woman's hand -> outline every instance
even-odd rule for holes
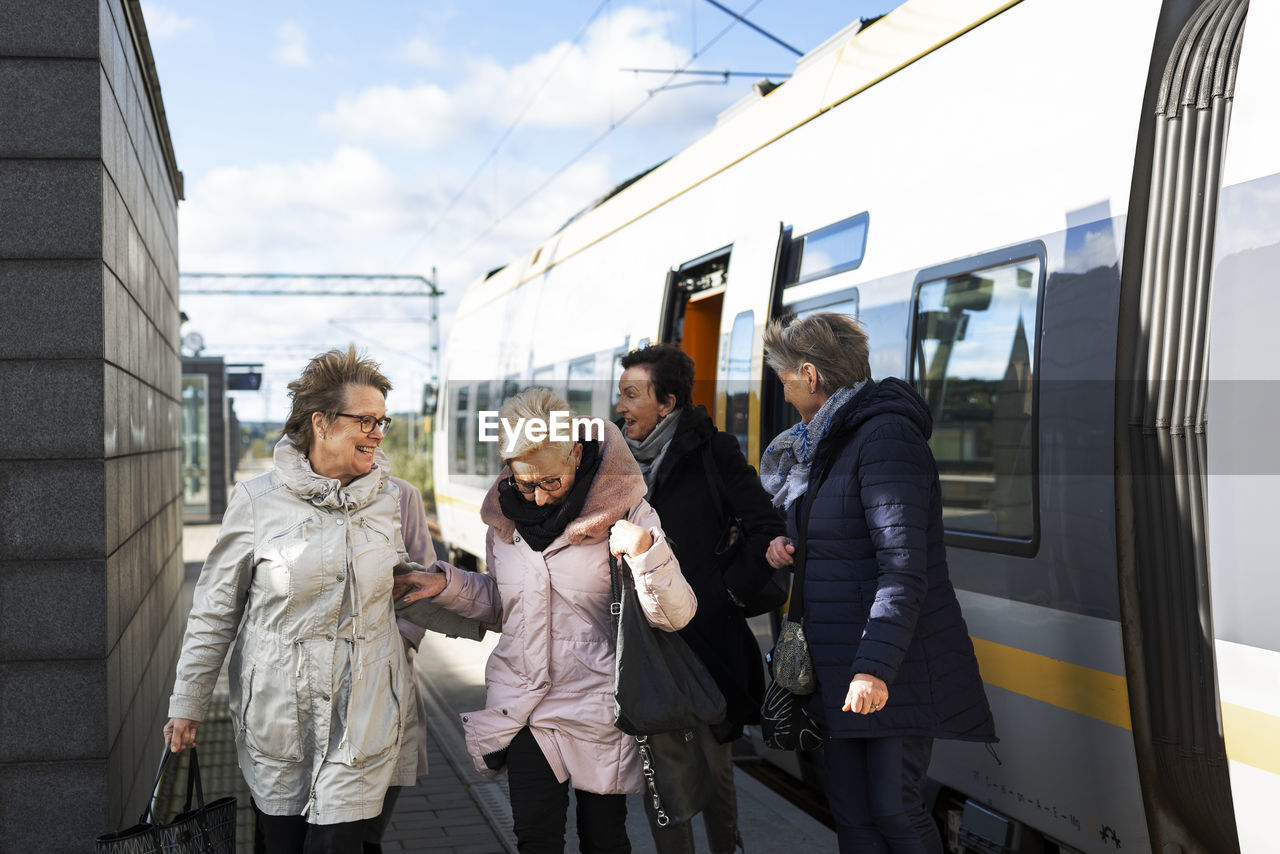
[[[653,543],[653,538],[649,531],[625,519],[622,519],[615,523],[610,532],[609,543],[611,553],[617,556],[625,555],[629,557],[637,557],[647,552]]]
[[[869,714],[879,711],[887,703],[888,691],[886,683],[877,677],[861,673],[856,675],[851,682],[842,711],[851,712],[858,714]]]
[[[792,565],[794,561],[793,556],[795,549],[790,538],[785,536],[778,536],[771,541],[766,552],[766,559],[770,566],[776,569]]]
[[[393,598],[399,599],[403,596],[403,601],[412,603],[421,599],[434,597],[444,589],[447,583],[447,577],[443,572],[434,569],[428,570],[415,570],[395,575],[393,579]]]
[[[162,729],[166,745],[173,752],[179,752],[189,747],[194,747],[196,743],[196,730],[200,722],[181,718],[171,718]]]

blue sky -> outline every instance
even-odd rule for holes
[[[426,273],[438,267],[445,320],[471,279],[540,241],[577,211],[620,181],[672,155],[711,129],[717,114],[749,92],[752,77],[648,94],[665,76],[619,71],[626,66],[789,73],[796,55],[750,29],[734,20],[704,0],[562,0],[534,4],[493,0],[381,0],[377,2],[142,0],[186,197],[179,208],[182,271]],[[391,410],[415,408],[429,368],[425,303],[386,299],[190,297],[181,302],[211,354],[267,363],[269,388],[237,404],[242,420],[284,411],[284,385],[310,354],[353,341],[382,361],[397,388],[388,400]],[[802,52],[810,50],[856,19],[891,10],[899,0],[731,0],[725,4]],[[577,153],[639,104],[645,105],[582,158],[568,165]],[[524,204],[518,204],[562,168],[562,174]]]

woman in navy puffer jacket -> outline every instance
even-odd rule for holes
[[[819,313],[800,320],[773,322],[764,335],[767,360],[782,380],[785,398],[800,411],[802,422],[777,437],[761,457],[761,478],[777,505],[787,510],[789,536],[774,539],[767,556],[774,567],[792,564],[798,545],[804,557],[804,625],[819,684],[810,707],[824,732],[825,787],[837,825],[841,852],[943,852],[938,830],[923,805],[923,788],[934,738],[995,742],[994,727],[969,635],[948,575],[938,472],[927,441],[933,424],[926,404],[911,387],[897,378],[870,381],[867,338],[855,321],[841,314]]]

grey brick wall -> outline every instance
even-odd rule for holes
[[[149,62],[137,0],[5,0],[0,9],[0,300],[0,432],[0,612],[0,852],[88,851],[96,833],[133,823],[149,793],[183,624],[177,609],[182,582],[177,239],[176,208],[182,190]]]

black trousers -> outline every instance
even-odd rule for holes
[[[568,782],[559,782],[529,729],[525,728],[518,733],[506,753],[510,798],[518,847],[521,854],[562,854],[565,850],[565,831],[569,801]],[[631,850],[625,827],[627,811],[625,795],[601,795],[575,789],[577,804],[577,828],[581,851],[585,854],[630,854]]]
[[[923,796],[933,739],[926,737],[886,737],[882,738],[827,738],[823,745],[825,791],[836,822],[840,854],[942,854],[943,848],[937,826],[924,807]]]
[[[253,803],[256,820],[255,849],[256,854],[362,854],[364,840],[369,820],[322,825],[309,824],[303,815],[275,816],[265,814]]]
[[[390,822],[401,788],[397,786],[390,786],[385,796],[382,811],[379,816],[366,821],[363,849],[363,854],[383,854],[381,842],[386,829]]]

